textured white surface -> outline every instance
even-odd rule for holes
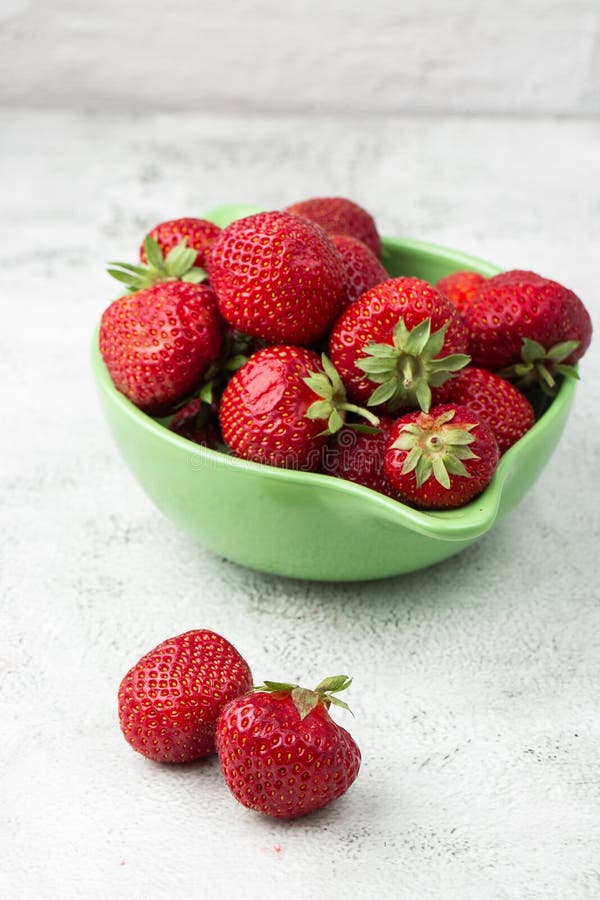
[[[297,582],[255,574],[215,557],[180,534],[146,500],[118,458],[98,409],[87,364],[93,323],[114,291],[103,271],[104,260],[132,256],[145,229],[166,216],[196,213],[221,201],[242,200],[274,206],[322,192],[350,194],[373,210],[384,232],[431,239],[513,266],[528,266],[566,282],[583,296],[598,322],[600,125],[592,123],[397,118],[333,122],[326,118],[104,117],[5,112],[0,114],[2,191],[0,379],[3,389],[0,683],[2,738],[0,742],[1,894],[8,898],[187,898],[221,897],[438,898],[445,900],[588,898],[600,896],[600,771],[598,550],[599,364],[597,344],[586,358],[575,407],[559,450],[523,505],[472,549],[428,571],[377,583],[339,586]],[[343,799],[312,818],[282,825],[240,808],[223,787],[215,760],[175,769],[153,765],[130,751],[118,731],[115,697],[118,681],[138,656],[168,635],[206,625],[228,636],[250,661],[256,679],[288,677],[313,682],[325,674],[346,670],[356,679],[348,697],[357,719],[344,721],[358,741],[365,761],[357,782]]]
[[[223,4],[181,0],[168,6],[161,0],[104,0],[100,4],[87,0],[2,0],[0,7],[0,103],[39,107],[80,107],[97,110],[153,110],[298,112],[305,111],[412,113],[448,112],[586,115],[600,114],[600,5],[594,0],[432,0],[425,3],[403,3],[396,0],[304,0],[300,3],[284,3],[279,0],[229,0]]]

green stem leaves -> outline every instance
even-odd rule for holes
[[[148,235],[144,241],[144,249],[147,262],[134,265],[118,262],[109,263],[108,273],[114,278],[127,286],[129,292],[143,289],[158,283],[177,280],[197,284],[207,279],[207,274],[202,268],[195,266],[198,251],[188,247],[185,238],[168,252],[165,258],[157,241]]]
[[[471,361],[467,354],[452,354],[445,357],[438,357],[443,348],[447,326],[447,322],[435,332],[431,333],[431,318],[425,319],[409,331],[402,316],[394,328],[392,344],[379,344],[372,342],[366,347],[366,355],[355,363],[363,371],[369,380],[377,385],[368,401],[368,406],[377,406],[385,403],[390,412],[402,407],[419,406],[425,412],[429,411],[432,401],[431,387],[438,387]]]

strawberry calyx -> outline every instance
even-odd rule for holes
[[[334,434],[340,430],[346,422],[347,413],[353,413],[365,419],[374,427],[379,426],[379,418],[367,410],[348,401],[345,387],[335,367],[326,355],[322,353],[321,360],[323,368],[323,372],[310,372],[307,378],[303,378],[304,382],[320,399],[312,403],[305,413],[305,417],[312,419],[327,419],[327,427],[322,434]]]
[[[365,349],[365,356],[356,361],[356,366],[364,372],[368,379],[378,385],[369,398],[368,405],[375,406],[386,403],[389,411],[408,406],[419,406],[425,412],[429,412],[432,400],[431,387],[438,387],[471,361],[467,354],[453,354],[443,357],[438,356],[443,348],[448,322],[432,334],[430,318],[425,319],[409,331],[402,316],[394,328],[392,344],[369,342]]]
[[[450,475],[471,478],[470,474],[464,465],[463,460],[479,458],[468,446],[475,441],[475,437],[470,433],[477,423],[462,425],[459,429],[451,424],[456,410],[450,409],[436,417],[425,413],[420,414],[416,421],[402,426],[400,434],[391,447],[408,452],[400,474],[405,475],[414,470],[418,488],[422,486],[432,475],[443,488],[451,489]]]
[[[348,705],[334,695],[347,689],[353,681],[348,675],[337,675],[325,678],[312,690],[304,688],[294,683],[284,683],[265,680],[263,684],[253,687],[252,691],[269,693],[282,697],[290,696],[302,720],[314,709],[320,704],[324,705],[327,710],[332,704],[342,708],[353,714]]]
[[[144,249],[148,263],[131,264],[119,262],[111,262],[107,271],[115,279],[126,285],[130,293],[160,283],[178,280],[194,284],[207,280],[208,276],[205,270],[194,265],[197,255],[197,251],[188,247],[185,238],[168,252],[165,256],[158,242],[152,236],[147,236],[144,241]]]
[[[560,374],[566,377],[580,379],[576,368],[564,361],[579,347],[579,340],[572,340],[560,342],[547,349],[540,343],[525,336],[522,344],[521,353],[522,361],[497,373],[502,377],[514,381],[517,387],[525,388],[537,382],[545,394],[551,397],[555,396],[557,389],[556,376]]]

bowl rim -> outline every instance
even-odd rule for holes
[[[235,457],[194,443],[170,430],[164,423],[139,409],[115,387],[100,354],[98,340],[99,322],[94,331],[92,342],[92,369],[98,389],[131,421],[160,440],[170,444],[212,467],[239,472],[254,473],[262,478],[352,495],[360,499],[386,519],[428,537],[458,541],[476,538],[490,529],[496,519],[504,485],[510,473],[527,453],[531,444],[537,441],[541,433],[552,430],[552,425],[572,399],[576,386],[575,378],[564,379],[554,400],[526,434],[502,455],[492,480],[482,493],[464,506],[446,510],[418,510],[364,486],[327,474],[280,468]],[[413,239],[382,237],[382,246],[413,251],[445,258],[459,269],[466,267],[485,275],[492,275],[502,271],[498,266],[474,256],[440,245]]]

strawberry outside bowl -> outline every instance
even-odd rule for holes
[[[464,550],[488,531],[519,503],[545,466],[558,443],[570,410],[577,382],[565,379],[553,401],[529,432],[502,457],[492,482],[479,497],[459,509],[431,512],[416,510],[359,485],[326,475],[281,469],[246,461],[193,444],[137,408],[115,388],[100,355],[96,333],[92,350],[93,370],[105,416],[122,457],[149,498],[177,526],[220,555],[255,570],[296,578],[335,581],[367,580],[396,575],[427,567]],[[433,282],[454,271],[468,268],[489,277],[501,270],[497,266],[466,254],[424,242],[383,237],[382,262],[391,276],[411,275]],[[257,208],[228,206],[203,215],[223,226]]]

